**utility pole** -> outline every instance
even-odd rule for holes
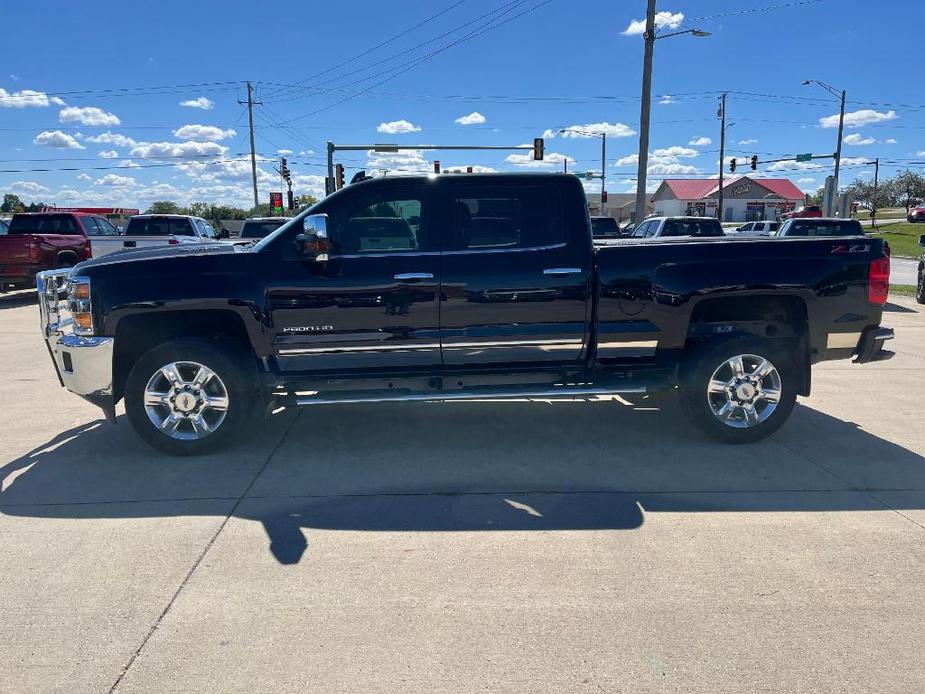
[[[563,161],[564,169],[564,173],[568,173],[568,160],[566,156]]]
[[[254,205],[255,209],[259,203],[257,184],[255,143],[253,119],[253,107],[254,103],[261,103],[253,101],[253,85],[248,80],[247,85],[247,101],[243,102],[239,101],[238,103],[247,103],[249,126],[251,162]]]
[[[839,121],[837,147],[835,155],[835,160],[833,190],[833,194],[830,199],[830,208],[827,212],[827,216],[832,216],[833,212],[832,208],[838,195],[839,178],[841,154],[846,101],[846,90],[841,90],[840,114]]]
[[[602,132],[602,161],[601,184],[601,215],[606,217],[605,206],[606,188],[605,184],[606,178],[606,132]]]
[[[655,26],[656,0],[648,0],[645,32],[644,37],[645,44],[642,82],[638,163],[636,200],[635,207],[635,221],[638,225],[645,216],[646,206],[646,183],[649,136],[652,66],[655,38]]]
[[[726,119],[726,106],[727,92],[722,92],[720,110],[721,126],[719,164],[719,180],[718,201],[717,216],[722,224],[723,219],[724,197],[724,163],[725,141]]]
[[[875,171],[873,183],[873,195],[871,207],[871,223],[872,229],[876,229],[876,215],[878,195],[879,160],[879,157],[875,159]]]

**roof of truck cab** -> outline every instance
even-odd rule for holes
[[[452,173],[401,175],[371,177],[359,182],[347,185],[342,190],[360,186],[365,186],[385,183],[410,182],[418,183],[432,181],[460,180],[465,181],[473,180],[484,181],[518,179],[566,179],[570,181],[579,181],[578,177],[573,174],[546,172],[492,172],[488,173]]]

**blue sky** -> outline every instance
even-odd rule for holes
[[[630,25],[644,16],[645,1],[477,0],[254,4],[237,2],[67,3],[39,0],[7,4],[0,64],[0,191],[60,205],[142,206],[165,199],[251,205],[244,81],[256,83],[255,117],[261,202],[281,186],[271,166],[282,150],[289,159],[297,194],[323,190],[324,142],[368,143],[520,145],[546,133],[547,160],[540,170],[561,170],[567,157],[570,170],[600,170],[600,140],[554,133],[569,126],[608,132],[607,187],[610,192],[634,191],[643,39]],[[918,50],[925,8],[915,1],[822,0],[798,3],[785,0],[665,0],[659,4],[664,32],[696,28],[712,32],[710,37],[677,36],[655,42],[649,187],[666,177],[716,175],[719,137],[718,93],[728,91],[728,154],[742,160],[756,152],[762,159],[835,151],[836,130],[826,118],[838,114],[838,100],[817,86],[801,86],[802,79],[818,79],[847,90],[850,128],[846,129],[842,182],[872,175],[871,159],[881,157],[881,177],[925,162],[925,95],[919,95]],[[428,171],[439,158],[444,168],[471,165],[500,171],[536,168],[529,158],[504,152],[402,152],[394,156],[352,151],[339,156],[350,176],[355,170]],[[831,165],[823,160],[802,171],[792,163],[760,166],[761,175],[788,176],[806,191],[820,187]]]

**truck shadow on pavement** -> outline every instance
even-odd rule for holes
[[[296,564],[304,557],[313,529],[396,532],[426,531],[630,530],[642,527],[646,514],[708,512],[876,511],[925,508],[925,457],[807,406],[798,406],[789,423],[771,439],[749,446],[724,446],[703,438],[686,423],[672,399],[641,399],[633,403],[613,401],[418,403],[346,406],[281,413],[260,426],[240,445],[218,454],[196,458],[170,458],[144,446],[121,416],[115,428],[101,420],[75,427],[0,467],[0,514],[44,518],[135,518],[226,514],[263,523],[273,556],[282,564]]]
[[[0,310],[4,309],[17,308],[29,305],[37,305],[37,292],[33,289],[31,290],[14,290],[10,292],[4,292],[0,293]]]

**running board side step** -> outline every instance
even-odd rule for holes
[[[408,401],[443,401],[493,399],[518,399],[572,397],[598,395],[643,394],[648,392],[644,384],[628,382],[624,384],[600,385],[578,385],[564,384],[558,387],[524,388],[514,390],[506,388],[478,388],[466,390],[458,390],[419,392],[408,391],[400,392],[391,391],[353,392],[339,396],[332,393],[305,395],[299,393],[278,396],[277,400],[283,405],[296,406],[395,402]]]

